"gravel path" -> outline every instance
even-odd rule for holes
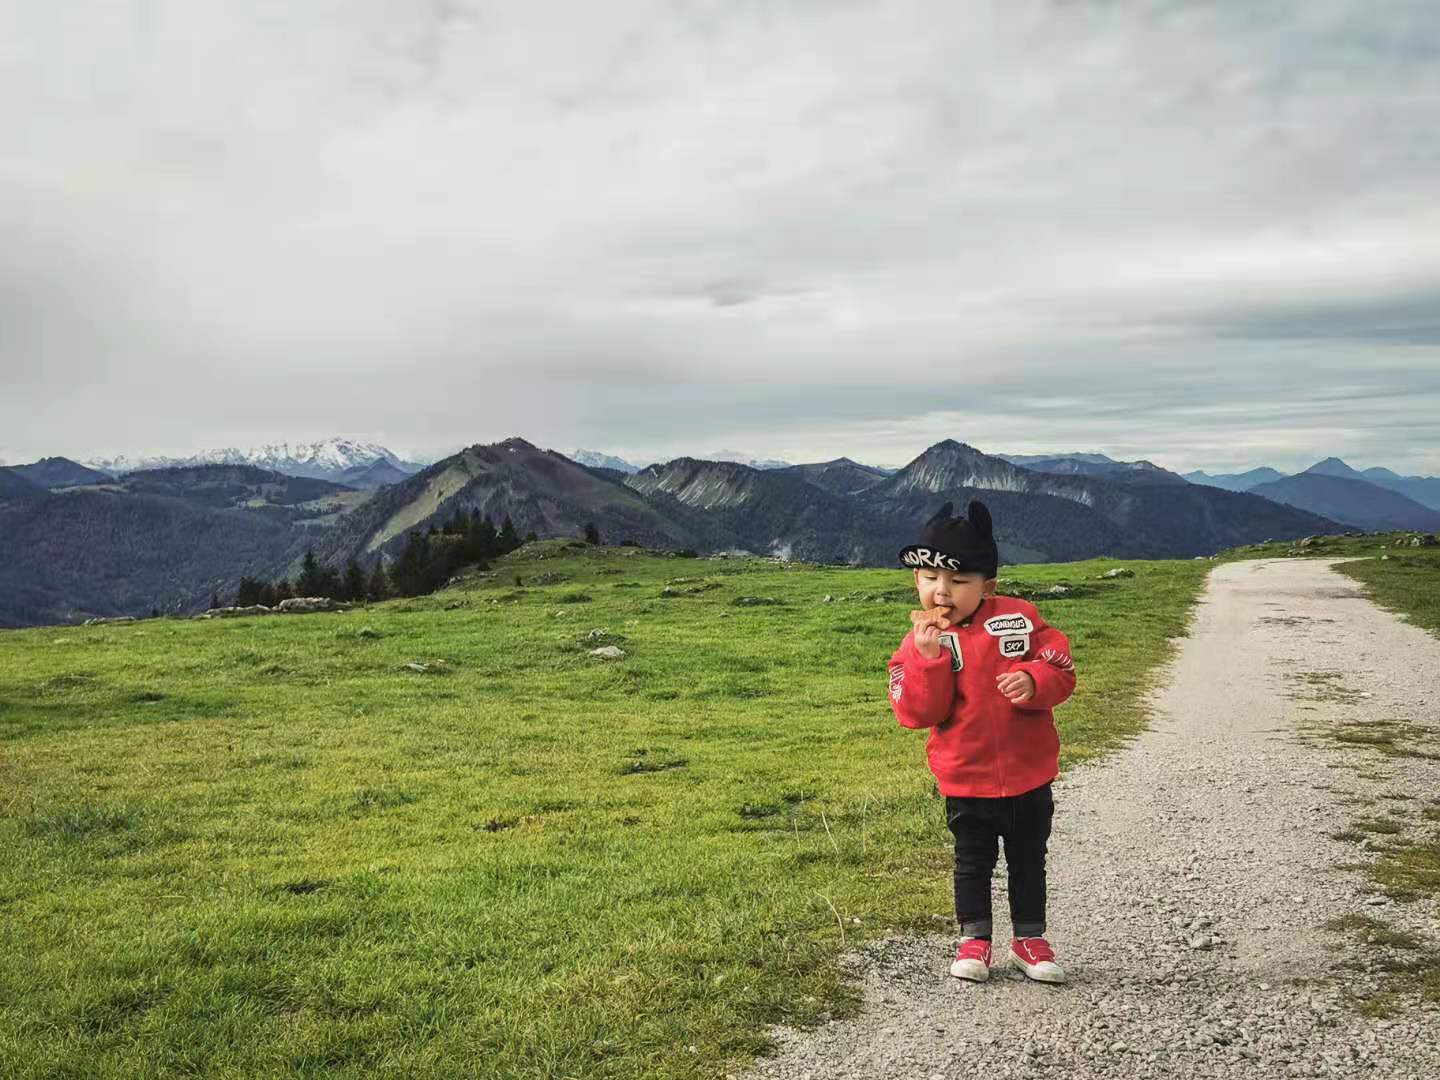
[[[845,959],[865,998],[858,1016],[804,1031],[776,1029],[774,1056],[761,1061],[746,1077],[936,1080],[963,1077],[1440,1076],[1440,1007],[1406,997],[1388,1020],[1357,1012],[1346,995],[1382,986],[1385,950],[1361,933],[1336,933],[1321,924],[1357,912],[1440,941],[1440,906],[1431,898],[1401,904],[1380,896],[1366,874],[1340,866],[1374,859],[1375,840],[1333,839],[1351,820],[1389,810],[1416,837],[1435,827],[1422,814],[1440,792],[1440,761],[1384,755],[1307,733],[1342,723],[1403,720],[1433,728],[1440,710],[1440,642],[1368,602],[1357,585],[1320,560],[1233,563],[1216,567],[1190,633],[1155,696],[1153,728],[1103,765],[1077,770],[1059,785],[1051,862],[1050,937],[1072,977],[1068,987],[1046,988],[997,969],[988,984],[972,985],[947,976],[956,937],[886,938]],[[997,871],[996,940],[1008,939],[1002,872]]]

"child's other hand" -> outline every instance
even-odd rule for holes
[[[1029,701],[1034,697],[1035,685],[1033,677],[1028,672],[1010,672],[997,676],[997,689],[1013,704],[1018,704]]]
[[[940,628],[932,623],[915,627],[914,638],[916,648],[923,657],[930,659],[937,659],[941,654],[941,648],[939,642]]]

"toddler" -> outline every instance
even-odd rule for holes
[[[1051,710],[1070,696],[1077,681],[1066,635],[1045,623],[1033,605],[1023,600],[995,595],[998,557],[991,516],[982,502],[971,501],[965,518],[952,518],[949,502],[923,526],[919,542],[900,551],[901,563],[913,569],[921,608],[910,616],[914,625],[889,661],[890,703],[902,727],[928,729],[927,758],[945,801],[947,824],[955,840],[954,898],[961,939],[950,974],[962,979],[985,982],[992,963],[991,877],[1003,837],[1013,937],[1007,959],[1032,980],[1062,984],[1066,977],[1046,939],[1046,854],[1053,810],[1051,783],[1058,774],[1059,738]]]

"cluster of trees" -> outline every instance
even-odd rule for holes
[[[320,565],[311,548],[307,549],[301,572],[293,584],[287,579],[270,582],[247,576],[241,578],[236,599],[237,606],[249,606],[260,604],[271,607],[286,599],[298,596],[311,597],[321,596],[344,602],[382,599],[396,595],[383,566],[377,564],[369,576],[354,559],[350,559],[343,571]],[[212,598],[212,606],[218,606],[219,596]]]
[[[508,515],[499,528],[477,511],[459,510],[440,526],[432,524],[427,531],[411,531],[404,552],[387,568],[378,562],[368,574],[352,557],[342,570],[322,565],[308,548],[299,574],[293,584],[284,578],[273,583],[250,577],[241,578],[236,604],[274,606],[282,600],[297,596],[328,597],[339,602],[380,601],[388,598],[423,595],[439,588],[464,566],[487,567],[490,561],[536,539],[533,530],[522,541]],[[586,539],[599,544],[599,535],[592,524],[586,531]]]
[[[433,592],[444,584],[460,567],[472,565],[485,568],[493,558],[515,550],[524,542],[518,536],[511,520],[507,515],[498,531],[486,516],[461,510],[438,528],[433,524],[428,532],[410,532],[405,550],[389,569],[394,595],[413,596]],[[536,539],[532,531],[525,540]]]

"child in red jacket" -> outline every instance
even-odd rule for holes
[[[991,882],[1000,837],[1004,839],[1013,936],[1008,959],[1032,980],[1061,984],[1066,977],[1046,939],[1046,849],[1053,810],[1051,783],[1058,774],[1059,739],[1051,711],[1074,691],[1075,673],[1066,636],[1045,622],[1029,602],[995,595],[998,556],[989,509],[973,500],[964,519],[952,518],[950,502],[923,526],[920,542],[900,551],[901,563],[913,569],[922,610],[911,614],[915,626],[889,661],[890,703],[902,727],[928,729],[927,758],[946,803],[947,824],[955,840],[955,913],[963,935],[950,974],[976,982],[987,980],[992,959]]]

